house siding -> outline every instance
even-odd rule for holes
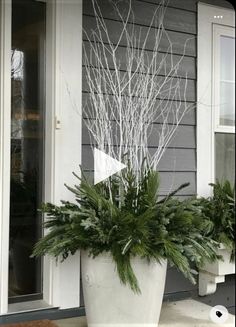
[[[174,137],[159,164],[159,168],[161,182],[160,195],[163,196],[184,182],[190,182],[190,186],[182,190],[179,196],[184,199],[192,196],[196,194],[196,110],[194,109],[185,115]],[[177,60],[185,51],[185,55],[179,70],[179,76],[184,78],[187,71],[188,87],[186,95],[188,104],[194,104],[196,101],[196,88],[197,78],[196,73],[197,51],[197,0],[170,0],[165,14],[164,25],[173,44],[173,48],[174,60]],[[226,282],[218,286],[216,293],[206,297],[198,297],[197,292],[197,285],[193,285],[187,280],[174,267],[168,267],[165,291],[165,297],[169,299],[186,294],[201,301],[211,305],[221,304],[227,307],[230,312],[234,313],[234,305],[235,301],[233,289],[234,279],[230,276],[226,276]],[[135,29],[140,31],[142,28],[141,39],[145,35],[154,12],[160,2],[159,0],[132,0],[132,7],[135,19]],[[100,8],[108,28],[111,41],[117,43],[122,24],[114,13],[108,0],[98,0]],[[90,143],[91,141],[85,124],[83,122],[82,153],[82,165],[87,174],[92,176],[93,170],[93,157]],[[89,37],[95,26],[95,20],[91,0],[87,0],[83,2],[83,27]],[[125,68],[125,40],[121,40],[120,46],[117,52],[121,62],[121,70]],[[221,0],[206,0],[204,2],[224,7],[233,8],[229,2]],[[85,73],[83,73],[83,105],[87,102],[89,93],[85,77]],[[151,52],[155,34],[152,29],[147,42],[145,50]],[[150,152],[154,151],[156,144],[155,132],[150,136],[149,143],[149,148]],[[159,46],[160,53],[164,53],[167,51],[168,43],[164,37]],[[160,121],[153,121],[153,130],[158,129]],[[85,48],[89,49],[89,44],[87,40],[86,34],[84,34],[84,40]],[[128,1],[122,2],[122,10],[126,11]],[[85,111],[83,114],[83,120],[87,119]],[[108,68],[113,69],[112,62]],[[162,78],[163,71],[158,78]],[[187,40],[186,47],[183,46]]]

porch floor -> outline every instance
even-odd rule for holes
[[[235,326],[235,316],[230,314],[227,321],[223,324],[217,324],[211,321],[209,316],[211,307],[207,305],[197,301],[190,299],[185,300],[174,302],[164,302],[163,305],[160,318],[159,327],[216,327],[216,326],[223,327],[231,327]],[[58,320],[55,321],[59,327],[87,327],[86,318],[84,317],[80,317],[76,318],[73,318]]]

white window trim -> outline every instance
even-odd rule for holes
[[[214,24],[213,27],[213,43],[214,49],[213,66],[212,64],[213,70],[213,87],[212,92],[213,90],[212,99],[212,104],[214,109],[213,112],[214,116],[213,117],[214,125],[213,127],[215,132],[230,133],[235,133],[235,127],[233,126],[228,126],[220,125],[219,121],[220,119],[220,89],[219,87],[220,81],[220,36],[223,35],[233,37],[235,37],[235,33],[232,27]]]
[[[218,24],[233,27],[235,26],[235,15],[234,10],[208,5],[200,2],[198,5],[198,53],[197,74],[198,78],[197,89],[197,194],[201,196],[207,196],[211,195],[212,189],[208,184],[214,181],[215,168],[214,165],[214,146],[215,118],[213,107],[214,103],[213,92],[212,94],[214,79],[212,54],[213,52],[213,24]],[[232,131],[231,127],[224,128],[224,130]]]
[[[45,191],[44,200],[59,203],[61,199],[74,201],[74,196],[67,191],[63,184],[73,185],[75,181],[71,171],[79,172],[79,166],[81,162],[81,156],[82,138],[81,134],[82,126],[82,42],[82,0],[65,1],[57,0],[47,0],[47,29],[46,62],[46,126],[45,167]],[[10,147],[11,111],[11,83],[10,79],[11,65],[11,0],[0,0],[0,127],[0,262],[0,315],[8,313],[8,284],[9,210],[10,182]],[[44,262],[43,283],[44,300],[50,305],[62,308],[78,307],[80,303],[80,258],[78,254],[57,265],[54,259],[45,258]]]

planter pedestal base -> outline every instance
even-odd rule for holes
[[[215,293],[216,292],[217,284],[225,281],[225,277],[224,275],[218,276],[205,271],[200,271],[199,274],[199,295],[202,296],[203,296]]]

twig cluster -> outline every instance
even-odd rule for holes
[[[84,111],[86,117],[85,122],[90,134],[92,147],[96,146],[101,150],[120,161],[122,161],[124,154],[128,154],[128,159],[133,170],[137,172],[137,183],[140,178],[139,173],[144,157],[149,167],[153,169],[158,169],[158,164],[178,127],[183,117],[194,105],[188,105],[186,99],[186,93],[188,81],[187,74],[184,78],[179,76],[179,70],[185,54],[188,39],[184,45],[183,56],[173,56],[173,45],[164,26],[164,20],[166,8],[166,1],[162,0],[155,11],[149,26],[146,31],[136,28],[131,4],[131,0],[129,0],[129,7],[125,17],[114,1],[113,6],[122,26],[115,44],[111,37],[100,8],[96,0],[92,0],[96,22],[96,26],[90,34],[85,32],[87,40],[83,45],[84,64],[86,73],[86,80],[88,92],[88,99]],[[154,32],[154,39],[152,51],[147,51],[147,42]],[[168,45],[166,53],[160,52],[160,46],[163,38]],[[149,145],[150,137],[155,140],[155,149],[150,152]],[[122,51],[122,55],[118,54]]]

